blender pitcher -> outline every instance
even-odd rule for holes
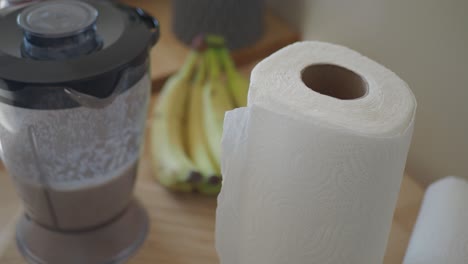
[[[0,43],[0,124],[1,158],[14,181],[17,190],[24,203],[25,215],[20,220],[17,227],[17,243],[20,251],[30,263],[70,264],[120,263],[128,258],[142,243],[148,230],[148,219],[144,210],[132,197],[141,145],[143,138],[151,85],[149,74],[149,51],[159,38],[158,21],[140,9],[108,1],[89,1],[55,0],[36,3],[12,12],[0,18],[0,31],[2,35]]]

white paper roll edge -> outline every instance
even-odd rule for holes
[[[454,177],[448,177],[433,183],[427,190],[420,211],[408,248],[403,264],[464,264],[468,263],[468,183],[465,179]]]
[[[258,63],[252,72],[249,92],[248,105],[257,105],[269,110],[292,116],[303,117],[315,122],[321,122],[321,124],[351,130],[358,133],[380,137],[388,137],[403,134],[413,121],[416,104],[414,96],[406,83],[394,73],[383,66],[348,48],[334,44],[312,41],[294,43],[282,49]],[[315,92],[306,86],[301,79],[301,73],[308,65],[325,64],[337,65],[350,70],[361,76],[367,84],[367,95],[356,100],[342,100]]]
[[[216,227],[216,246],[222,264],[308,264],[312,263],[329,264],[374,264],[382,262],[411,138],[416,104],[414,97],[406,84],[391,71],[363,56],[344,47],[320,42],[303,42],[291,45],[275,53],[257,65],[252,73],[248,107],[237,109],[226,114],[224,127],[222,161],[223,187],[218,199]],[[301,73],[308,65],[328,64],[347,69],[361,76],[367,84],[367,94],[359,99],[342,100],[313,91],[306,86],[301,78]]]

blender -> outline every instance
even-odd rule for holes
[[[29,263],[64,264],[81,264],[122,263],[132,255],[143,242],[148,231],[148,218],[144,209],[132,196],[144,132],[151,87],[149,72],[149,52],[159,39],[159,26],[157,20],[140,9],[109,1],[54,0],[35,3],[8,13],[0,18],[0,31],[2,35],[0,43],[0,153],[2,161],[13,179],[18,193],[23,201],[25,212],[17,226],[17,246]]]

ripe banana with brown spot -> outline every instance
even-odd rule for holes
[[[185,115],[187,104],[188,96],[190,92],[192,79],[198,60],[200,56],[198,52],[192,51],[182,69],[165,83],[157,100],[152,116],[153,118],[150,130],[151,136],[151,147],[152,161],[157,177],[161,184],[172,189],[184,191],[188,191],[192,190],[192,182],[198,182],[202,178],[196,167],[190,159],[185,150],[184,143],[184,136],[183,132],[186,128]]]

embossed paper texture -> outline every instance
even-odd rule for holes
[[[468,230],[467,226],[468,220],[468,181],[461,178],[453,177],[447,177],[432,184],[426,192],[420,212],[409,245],[403,264],[439,264],[443,263],[452,264],[461,264],[468,263]]]
[[[411,137],[416,104],[412,93],[403,81],[390,71],[361,55],[344,47],[320,42],[303,42],[284,48],[257,65],[252,74],[248,106],[228,112],[225,119],[222,160],[223,187],[218,199],[216,230],[216,246],[222,264],[344,264],[374,264],[382,262]],[[304,85],[300,77],[301,70],[308,65],[323,62],[343,66],[360,74],[369,83],[367,95],[360,99],[347,101],[329,97],[312,91]]]

